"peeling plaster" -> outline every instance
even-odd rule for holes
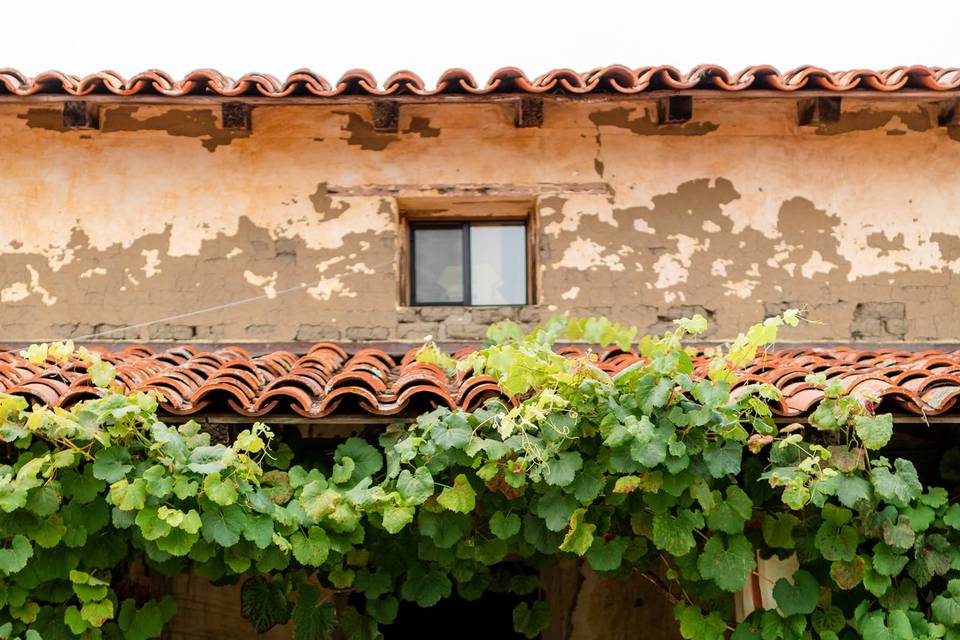
[[[160,262],[158,249],[145,249],[140,253],[145,259],[145,263],[142,268],[147,278],[150,278],[157,275],[162,271],[159,267]]]
[[[568,268],[580,270],[594,269],[601,267],[614,271],[624,271],[625,267],[622,263],[619,255],[615,253],[604,255],[605,248],[589,239],[584,239],[578,236],[566,249],[562,259],[552,265],[554,269],[563,268]]]
[[[276,297],[276,285],[278,274],[275,270],[270,276],[264,276],[258,275],[249,270],[245,270],[243,274],[245,280],[253,286],[262,288],[267,298],[271,299]]]
[[[574,286],[569,289],[560,295],[561,298],[565,300],[571,300],[576,299],[581,289],[577,286]]]

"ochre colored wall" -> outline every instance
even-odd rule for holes
[[[806,305],[814,321],[789,334],[796,340],[957,341],[960,261],[960,127],[937,127],[935,106],[904,101],[844,99],[842,121],[817,127],[798,127],[795,100],[695,99],[693,120],[681,125],[655,126],[653,101],[546,102],[543,127],[516,129],[511,104],[403,105],[397,135],[373,132],[369,105],[255,107],[250,132],[223,131],[218,108],[113,105],[102,108],[100,130],[63,130],[56,106],[0,104],[0,340],[66,339],[260,296],[264,299],[108,335],[112,338],[209,341],[320,340],[466,339],[480,337],[483,323],[508,315],[529,323],[555,311],[602,314],[655,331],[677,317],[699,311],[714,321],[710,337],[729,338],[745,325],[788,306]],[[398,198],[468,193],[534,197],[541,222],[539,305],[525,309],[411,309],[400,306],[396,278]]]

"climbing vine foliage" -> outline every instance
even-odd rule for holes
[[[491,326],[489,346],[456,363],[428,343],[419,357],[444,368],[494,376],[513,402],[491,402],[472,413],[438,409],[369,438],[351,437],[326,454],[297,445],[257,423],[226,443],[215,443],[197,424],[167,425],[158,416],[158,395],[119,392],[110,363],[70,344],[38,345],[25,352],[34,362],[84,360],[102,396],[65,410],[30,406],[20,397],[0,395],[0,439],[7,444],[7,464],[0,466],[0,639],[117,638],[136,640],[157,637],[176,611],[171,597],[153,595],[139,576],[195,573],[219,584],[243,581],[241,609],[258,632],[290,621],[298,640],[324,640],[338,627],[349,640],[375,639],[396,618],[401,601],[427,608],[454,594],[472,600],[489,591],[515,594],[514,627],[532,639],[550,624],[538,572],[561,559],[579,559],[600,574],[651,579],[673,604],[681,636],[692,639],[960,638],[960,508],[943,488],[924,488],[911,461],[882,456],[892,433],[892,418],[815,375],[806,382],[824,388],[826,397],[806,424],[777,427],[768,408],[779,392],[765,383],[734,384],[736,371],[774,341],[780,328],[802,320],[790,310],[751,328],[725,347],[707,350],[707,365],[697,377],[685,341],[707,330],[703,317],[682,320],[665,336],[636,338],[636,331],[601,319],[552,321],[526,335],[509,322]],[[638,348],[645,360],[610,377],[591,355],[571,359],[552,350],[558,339]],[[793,571],[765,586],[776,600],[756,610],[736,610],[734,595],[753,583],[759,560],[774,556],[795,563]]]

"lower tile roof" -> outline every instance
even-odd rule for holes
[[[449,378],[440,368],[415,360],[416,348],[397,358],[380,349],[362,348],[350,355],[341,345],[326,342],[314,344],[304,354],[280,350],[252,357],[244,347],[229,347],[206,351],[187,345],[156,351],[140,344],[113,351],[99,350],[103,358],[115,364],[118,381],[128,390],[155,390],[163,395],[162,411],[170,414],[192,416],[224,413],[246,418],[291,415],[311,419],[350,415],[409,417],[438,406],[474,410],[492,397],[511,402],[490,376],[468,374]],[[903,351],[892,349],[865,350],[846,347],[786,348],[760,355],[740,372],[735,389],[753,381],[771,382],[782,392],[783,398],[770,404],[775,415],[784,418],[808,415],[824,394],[803,380],[810,373],[824,373],[828,379],[839,379],[847,393],[879,401],[878,410],[926,416],[954,413],[960,418],[960,351]],[[0,392],[15,394],[49,407],[65,407],[98,395],[82,360],[34,365],[14,352],[0,354]],[[637,354],[610,347],[598,352],[598,366],[612,374],[641,359]],[[560,346],[557,351],[571,357],[585,354],[581,346]],[[704,374],[707,360],[700,356],[693,359],[698,374]],[[453,355],[464,358],[468,348]]]

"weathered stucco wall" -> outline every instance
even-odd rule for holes
[[[0,104],[0,339],[47,339],[86,335],[221,305],[233,305],[104,336],[156,340],[418,340],[428,333],[443,339],[479,338],[483,323],[508,315],[529,322],[556,311],[602,314],[652,330],[668,327],[670,319],[698,311],[713,319],[712,337],[730,337],[746,324],[787,306],[806,305],[813,323],[790,334],[803,340],[954,341],[959,339],[960,268],[960,127],[937,127],[934,106],[909,102],[844,100],[842,121],[816,127],[798,127],[794,100],[696,100],[691,122],[657,127],[653,102],[547,103],[542,128],[515,129],[512,104],[403,105],[398,134],[374,133],[369,106],[255,107],[250,131],[223,131],[218,107],[108,106],[101,111],[101,129],[63,131],[56,106]],[[398,198],[462,194],[535,196],[541,232],[539,305],[524,309],[411,309],[400,306],[396,279]]]

